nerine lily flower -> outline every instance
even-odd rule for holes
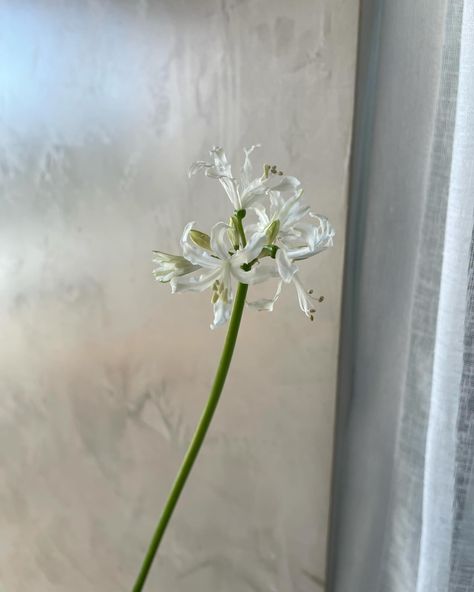
[[[171,279],[172,293],[184,291],[196,291],[200,292],[212,287],[212,295],[211,299],[214,309],[214,318],[211,328],[224,324],[230,317],[233,299],[233,280],[247,284],[253,284],[261,282],[275,275],[274,267],[267,263],[259,263],[250,267],[251,263],[258,258],[267,240],[266,234],[260,233],[254,233],[246,247],[233,253],[228,237],[229,226],[221,221],[212,228],[209,243],[204,239],[196,240],[194,221],[185,226],[181,241],[181,246],[185,259],[195,266],[195,272],[176,276]]]
[[[280,192],[272,191],[270,195],[270,205],[268,209],[260,205],[253,208],[258,217],[258,223],[252,227],[256,232],[267,232],[270,240],[286,251],[291,260],[305,259],[324,250],[333,245],[334,230],[327,218],[310,212],[310,208],[302,203],[303,190],[299,189],[287,199],[284,199]],[[303,218],[308,215],[310,220],[303,222]]]
[[[303,203],[303,192],[300,182],[294,177],[286,176],[273,165],[265,165],[262,176],[254,178],[250,156],[259,145],[254,145],[244,151],[245,155],[239,182],[233,177],[230,163],[221,147],[211,148],[211,162],[195,161],[189,172],[190,176],[202,169],[207,176],[218,179],[224,188],[235,210],[228,225],[221,222],[212,227],[211,237],[195,229],[194,222],[187,225],[181,239],[182,255],[173,255],[156,251],[154,261],[157,265],[153,272],[156,279],[163,282],[171,282],[172,292],[191,291],[201,291],[212,287],[211,299],[214,309],[213,328],[224,323],[229,319],[234,295],[233,285],[236,281],[245,284],[254,284],[273,277],[279,279],[276,292],[272,298],[246,303],[261,310],[271,310],[280,295],[283,284],[293,283],[301,310],[313,321],[315,299],[312,290],[305,290],[299,276],[298,262],[321,252],[333,244],[334,230],[326,217],[311,213],[309,207]],[[254,211],[257,217],[257,223],[248,224],[246,214],[249,209]]]
[[[206,176],[219,180],[231,202],[236,210],[245,210],[267,194],[271,190],[280,192],[293,191],[301,186],[299,180],[291,176],[286,176],[273,165],[265,165],[263,175],[252,179],[252,166],[249,156],[260,145],[256,144],[244,150],[245,155],[241,173],[240,183],[232,176],[231,166],[222,147],[214,147],[209,151],[213,162],[195,161],[189,171],[189,177],[201,170],[205,171]]]
[[[307,317],[313,320],[314,308],[314,298],[311,291],[305,290],[299,277],[298,268],[295,262],[318,254],[333,244],[334,230],[326,217],[312,214],[309,207],[302,204],[303,191],[299,190],[285,200],[279,192],[270,192],[270,205],[268,210],[260,205],[254,208],[259,220],[252,228],[257,232],[266,232],[269,241],[278,247],[275,258],[277,270],[281,279],[273,298],[259,300],[248,304],[258,309],[271,311],[281,292],[282,283],[294,283],[300,307]],[[301,222],[306,215],[310,217],[311,221]]]

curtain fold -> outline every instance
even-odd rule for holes
[[[328,558],[328,591],[333,592],[438,592],[474,590],[474,488],[473,267],[472,247],[474,188],[474,2],[458,0],[363,2],[362,7],[348,239],[342,333],[331,534]]]

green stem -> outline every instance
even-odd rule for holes
[[[239,284],[236,294],[227,334],[223,349],[209,398],[172,488],[153,536],[136,582],[133,588],[133,592],[141,592],[144,586],[155,556],[181,493],[195,461],[205,437],[221,395],[230,365],[236,342],[246,298],[248,284]]]

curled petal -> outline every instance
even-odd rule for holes
[[[286,283],[292,282],[293,278],[298,270],[297,266],[291,261],[287,254],[285,249],[280,248],[277,252],[275,258],[277,266],[278,271],[282,280]]]
[[[312,238],[311,246],[313,249],[320,245],[322,250],[329,247],[333,245],[333,238],[335,235],[335,231],[327,217],[311,213],[310,212],[310,217],[316,220],[316,231],[313,233]]]
[[[196,174],[198,171],[212,167],[213,165],[204,161],[195,161],[190,167],[188,172],[188,176],[190,177]]]
[[[250,183],[252,171],[253,168],[249,157],[252,152],[257,148],[261,147],[261,144],[256,144],[248,148],[244,148],[245,157],[244,158],[244,162],[241,171],[241,185],[242,189],[246,188]]]
[[[272,312],[275,304],[281,293],[282,287],[282,280],[278,284],[277,289],[273,298],[267,299],[261,299],[251,302],[247,301],[247,305],[255,308],[260,311],[265,311]]]
[[[228,236],[228,232],[231,227],[223,222],[219,222],[212,227],[211,233],[211,237],[210,241],[211,247],[214,252],[221,260],[225,260],[230,257],[229,252]]]
[[[241,283],[247,284],[251,285],[261,283],[271,278],[278,277],[278,271],[272,262],[257,262],[249,271],[245,271],[238,266],[232,267],[232,275]]]
[[[191,166],[188,174],[191,176],[203,169],[207,177],[218,179],[226,192],[235,209],[240,209],[240,202],[235,179],[232,176],[231,166],[227,159],[224,150],[220,147],[216,146],[209,151],[213,162],[209,163],[204,161],[197,161]]]
[[[250,210],[254,211],[258,219],[258,227],[263,229],[267,227],[271,223],[272,217],[271,215],[269,216],[266,209],[264,208],[262,204],[255,204],[257,205]]]
[[[259,256],[263,248],[268,241],[266,233],[258,232],[252,235],[246,247],[236,252],[232,257],[232,267],[242,267],[240,266],[251,262]]]
[[[175,277],[170,282],[173,294],[185,291],[201,292],[211,287],[215,280],[219,278],[221,271],[220,269],[216,269],[204,272],[197,275],[189,276],[191,275]]]
[[[222,300],[218,300],[213,306],[214,312],[214,317],[213,322],[210,326],[211,329],[214,329],[219,326],[223,325],[228,322],[230,318],[232,310],[232,302],[223,302]]]
[[[223,176],[227,177],[232,178],[231,166],[222,147],[218,146],[214,146],[210,151],[210,154],[214,161],[214,166],[216,175],[220,177]]]
[[[211,329],[224,324],[229,320],[231,314],[233,298],[232,281],[230,270],[230,266],[227,262],[223,268],[218,282],[214,289],[212,300],[213,303],[214,317],[213,323],[210,325]]]
[[[181,240],[181,245],[184,257],[193,264],[201,267],[212,268],[219,266],[219,260],[214,257],[206,250],[196,244],[189,235],[194,226],[195,222],[189,222],[185,228]]]
[[[303,190],[302,190],[289,197],[289,198],[283,203],[275,217],[279,219],[282,232],[291,231],[292,227],[300,220],[309,213],[310,209],[309,206],[305,206],[302,201]]]
[[[311,214],[309,215],[318,222],[315,224],[304,224],[296,225],[293,230],[294,238],[292,238],[290,234],[285,242],[287,246],[287,253],[291,260],[301,260],[315,255],[323,251],[333,245],[333,239],[335,232],[328,219],[324,217]]]
[[[280,176],[275,177],[270,178],[273,182],[269,184],[269,189],[273,191],[277,191],[282,192],[299,190],[301,187],[301,183],[296,177],[292,176]]]
[[[299,279],[299,275],[295,274],[293,278],[293,283],[296,289],[299,305],[301,309],[309,319],[313,320],[312,315],[314,312],[313,308],[314,304],[310,297],[308,293],[303,286]]]

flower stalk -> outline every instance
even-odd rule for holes
[[[299,262],[315,255],[332,246],[334,230],[326,217],[311,213],[309,206],[304,204],[302,184],[296,177],[284,175],[275,165],[265,165],[263,175],[255,178],[249,155],[260,145],[254,145],[244,151],[245,155],[239,181],[233,176],[231,166],[222,147],[213,147],[210,152],[211,161],[195,161],[190,170],[190,175],[203,170],[205,175],[220,182],[235,211],[227,223],[220,221],[213,225],[209,235],[195,228],[196,222],[190,222],[185,226],[180,242],[182,255],[173,255],[160,251],[154,251],[155,268],[153,274],[158,281],[170,284],[173,294],[186,291],[199,292],[211,289],[211,302],[214,315],[211,330],[229,322],[229,328],[209,398],[172,488],[153,536],[132,592],[142,591],[166,529],[206,435],[220,397],[230,365],[245,304],[262,311],[272,311],[284,284],[294,284],[300,308],[310,320],[314,320],[316,298],[311,290],[305,290],[299,276]],[[273,297],[246,303],[248,286],[261,283],[276,278],[278,283]]]
[[[204,440],[222,392],[231,362],[239,330],[248,288],[247,284],[240,283],[237,289],[229,323],[228,330],[220,360],[208,400],[188,449],[173,485],[153,536],[136,582],[133,588],[133,592],[142,592],[153,562],[169,522]]]

